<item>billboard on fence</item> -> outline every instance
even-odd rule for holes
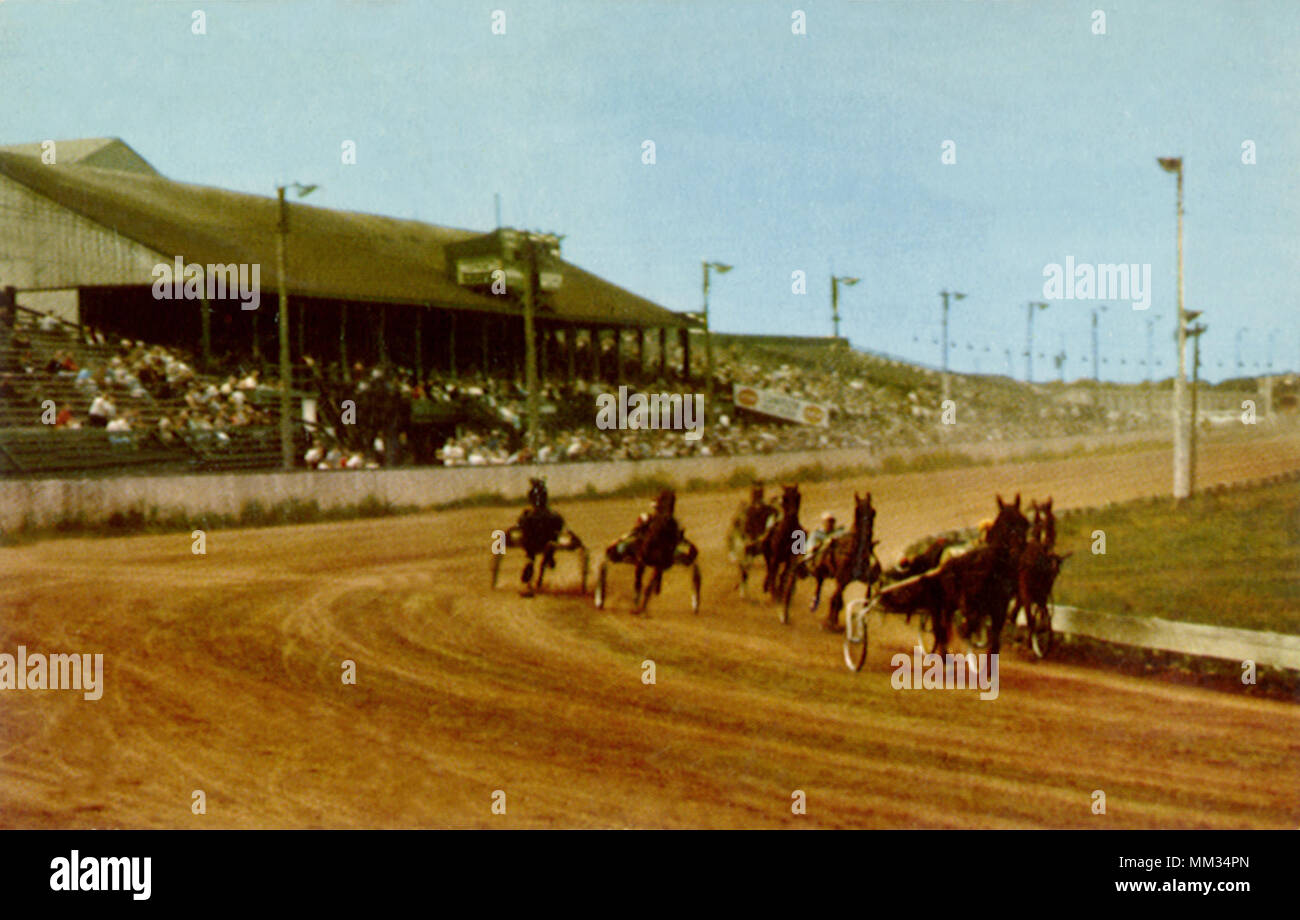
[[[828,426],[830,406],[804,401],[777,391],[765,390],[737,384],[733,386],[733,401],[737,407],[751,411],[808,425]]]

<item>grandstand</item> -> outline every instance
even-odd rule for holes
[[[686,314],[674,313],[558,258],[549,263],[553,281],[536,312],[542,436],[534,450],[524,446],[524,335],[522,306],[515,295],[496,296],[465,280],[463,254],[483,245],[504,246],[511,231],[483,233],[295,204],[289,209],[285,282],[289,295],[297,455],[305,468],[331,469],[750,455],[792,450],[889,447],[1128,431],[1167,425],[1167,400],[1154,400],[1155,388],[1020,383],[1001,377],[953,374],[951,395],[961,408],[956,426],[942,426],[939,372],[853,348],[843,339],[713,334],[715,394],[702,440],[687,442],[674,432],[596,430],[593,397],[621,384],[656,392],[705,387],[690,355],[703,349],[702,333]],[[273,468],[279,465],[279,383],[266,359],[278,348],[275,259],[279,206],[273,199],[172,182],[119,139],[57,142],[57,163],[44,163],[39,145],[0,148],[0,474],[16,476]],[[156,268],[183,264],[258,266],[263,289],[257,310],[230,291],[178,300],[155,296]],[[827,407],[830,425],[809,427],[733,406],[732,385],[756,387]],[[356,407],[355,419],[342,416],[348,400]]]

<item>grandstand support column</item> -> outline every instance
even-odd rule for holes
[[[386,341],[386,323],[388,311],[387,306],[380,304],[378,312],[377,336],[378,340],[378,358],[381,365],[386,365],[388,359]]]
[[[680,342],[683,354],[682,361],[682,378],[685,382],[690,380],[691,372],[689,330],[686,327],[680,327],[679,332]]]
[[[305,344],[306,314],[306,303],[299,303],[297,313],[297,353],[300,359],[306,352]]]
[[[457,315],[455,311],[449,311],[448,324],[448,366],[449,374],[454,377],[456,373],[456,323]]]
[[[201,339],[201,365],[204,373],[211,373],[211,305],[205,294],[200,301]]]
[[[340,306],[339,339],[339,361],[343,379],[350,382],[351,378],[347,355],[347,339],[346,335],[347,321],[347,304],[343,302]]]
[[[424,307],[418,307],[415,312],[414,333],[415,364],[418,383],[422,384],[424,380],[424,363],[422,333]]]

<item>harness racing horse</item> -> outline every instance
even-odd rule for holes
[[[1061,555],[1054,552],[1055,526],[1051,498],[1043,503],[1031,502],[1034,515],[1028,540],[1019,561],[1016,594],[1009,617],[1013,625],[1021,609],[1025,611],[1030,645],[1037,658],[1045,657],[1050,650],[1053,635],[1051,621],[1050,596],[1062,564],[1070,554]]]
[[[739,591],[742,598],[747,596],[748,571],[752,562],[761,555],[761,541],[768,529],[777,520],[778,510],[764,499],[764,486],[760,481],[752,484],[749,502],[741,506],[734,519],[728,537],[729,552],[732,560],[737,563],[739,570]]]
[[[854,492],[854,518],[851,532],[834,538],[818,550],[806,568],[816,580],[816,586],[810,610],[815,611],[818,605],[823,582],[830,577],[836,581],[836,588],[830,600],[827,618],[821,622],[824,629],[836,632],[843,630],[839,620],[844,604],[843,595],[846,588],[854,582],[863,582],[867,587],[867,598],[871,596],[872,586],[881,576],[881,567],[874,551],[878,541],[873,539],[875,512],[870,491],[861,498]],[[794,579],[792,577],[789,593],[792,593]]]
[[[765,533],[756,544],[761,550],[766,566],[766,573],[763,590],[774,598],[783,600],[787,583],[791,578],[796,559],[793,542],[796,533],[804,534],[798,519],[801,497],[797,484],[782,486],[781,516]]]
[[[609,562],[629,562],[635,566],[634,590],[635,594],[634,613],[644,613],[651,596],[661,593],[663,572],[675,564],[693,567],[692,606],[697,614],[699,609],[701,576],[697,563],[698,549],[685,538],[685,531],[675,519],[675,492],[670,489],[661,492],[655,502],[654,510],[637,524],[628,540],[619,541],[605,551]],[[596,607],[603,607],[605,599],[606,568],[603,562],[598,575],[596,594]],[[645,580],[646,569],[651,570],[649,581]]]
[[[1011,600],[1017,595],[1020,561],[1025,549],[1030,524],[1020,509],[1020,496],[1018,492],[1013,502],[1005,502],[997,495],[999,512],[989,530],[984,542],[960,554],[946,558],[934,573],[934,581],[938,591],[934,604],[932,624],[936,653],[945,653],[955,614],[960,611],[963,616],[962,636],[968,638],[987,627],[989,652],[996,654],[1000,649],[1001,634]]]
[[[549,508],[547,487],[543,478],[530,478],[529,505],[520,515],[515,526],[506,532],[502,553],[494,553],[492,576],[495,587],[501,556],[507,547],[521,547],[527,558],[520,579],[524,586],[523,592],[526,597],[541,589],[546,569],[555,569],[555,553],[557,549],[578,550],[582,552],[583,588],[585,592],[587,562],[581,540],[570,531],[565,530],[563,516]],[[535,564],[535,559],[540,556],[540,562]]]

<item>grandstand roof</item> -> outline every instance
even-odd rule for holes
[[[126,143],[117,138],[93,138],[52,141],[56,163],[67,165],[79,165],[134,172],[149,175],[159,175],[154,168]],[[44,153],[44,141],[0,147],[0,151],[39,157]]]
[[[161,176],[119,140],[58,142],[58,166],[41,163],[39,143],[0,149],[0,173],[61,206],[153,250],[197,264],[260,263],[263,288],[275,290],[275,254],[278,207],[274,198],[172,181]],[[454,229],[415,221],[290,203],[287,286],[293,294],[341,300],[433,305],[489,312],[520,313],[519,305],[462,288],[449,275],[444,245],[482,235],[480,231]],[[686,318],[565,261],[561,289],[549,296],[550,309],[539,311],[539,318],[642,327],[687,325]],[[94,161],[117,163],[116,169],[90,164]],[[132,157],[144,166],[131,167]]]

